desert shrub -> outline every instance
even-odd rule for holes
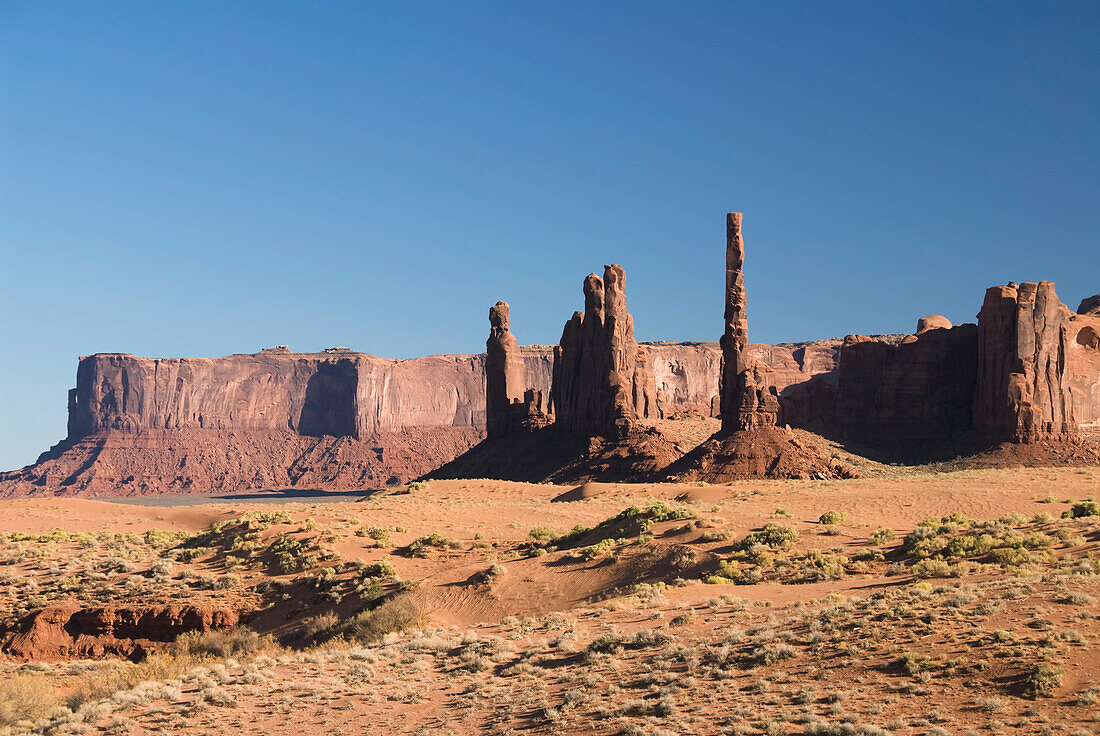
[[[376,526],[371,526],[363,530],[359,530],[363,532],[362,536],[367,536],[374,540],[380,546],[389,546],[392,542],[391,536],[387,530]],[[360,533],[357,530],[357,535]]]
[[[170,578],[173,573],[174,569],[173,563],[169,560],[165,559],[161,559],[156,561],[150,566],[149,573],[152,577],[162,580]]]
[[[815,580],[820,581],[837,580],[843,577],[849,561],[847,557],[836,554],[822,553],[814,550],[807,557],[808,575]]]
[[[759,664],[770,665],[779,661],[794,658],[797,654],[797,650],[794,646],[784,643],[771,643],[757,648],[753,652],[753,660]]]
[[[919,653],[908,651],[902,654],[895,662],[894,664],[908,675],[912,676],[927,670],[932,666],[931,659],[929,656]]]
[[[584,549],[581,555],[584,560],[590,561],[611,554],[614,549],[614,540],[610,539],[604,539],[595,544],[589,546]]]
[[[606,540],[633,538],[649,530],[653,524],[665,521],[693,518],[696,512],[689,507],[683,506],[674,507],[663,501],[654,501],[645,506],[632,506],[592,528],[578,525],[569,533],[553,540],[555,545],[561,549],[579,546],[583,544],[594,545]]]
[[[312,638],[327,631],[333,627],[339,622],[339,618],[335,613],[329,612],[306,619],[303,623],[301,629],[303,635],[307,638]]]
[[[616,631],[612,631],[601,635],[597,637],[590,643],[586,649],[587,652],[598,653],[614,653],[620,651],[624,646],[627,640],[626,636]]]
[[[757,545],[773,548],[786,548],[795,542],[798,537],[797,530],[770,521],[762,529],[749,534],[737,545],[739,549],[747,551]]]
[[[216,590],[226,590],[237,586],[240,582],[239,576],[232,574],[226,574],[216,578],[213,583],[213,588]]]
[[[406,549],[408,555],[415,557],[427,557],[432,549],[453,549],[458,547],[457,543],[441,535],[437,530],[428,535],[424,536],[418,538],[408,545]]]
[[[185,532],[172,532],[161,530],[153,529],[144,533],[143,539],[146,544],[157,549],[164,549],[175,546],[190,536]]]
[[[408,596],[400,596],[385,602],[377,608],[358,614],[333,630],[336,633],[350,639],[364,643],[373,643],[379,641],[387,634],[419,626],[422,619],[421,611]]]
[[[361,565],[359,572],[360,578],[376,578],[395,577],[397,573],[395,568],[392,563],[387,560],[382,560],[372,564]]]
[[[923,559],[914,564],[911,569],[912,574],[919,578],[938,578],[951,577],[953,574],[953,569],[950,563],[944,560],[934,559]]]
[[[276,567],[284,574],[303,571],[317,566],[321,561],[319,553],[312,548],[311,542],[298,539],[284,534],[272,542],[268,549],[274,560]]]
[[[474,577],[474,582],[481,584],[491,584],[501,577],[506,573],[506,568],[500,564],[494,563],[488,568],[478,573]]]
[[[817,523],[824,525],[834,525],[842,523],[846,520],[848,514],[834,510],[830,510],[820,515]]]
[[[894,529],[886,527],[880,527],[870,534],[870,542],[875,545],[881,545],[896,540],[898,536],[896,531]]]
[[[429,485],[427,481],[412,481],[407,486],[408,491],[419,491],[428,489]]]
[[[1061,684],[1061,677],[1065,671],[1046,663],[1040,663],[1030,667],[1023,677],[1022,684],[1022,693],[1028,697],[1052,697]]]
[[[52,687],[44,676],[34,673],[15,672],[6,675],[0,681],[0,727],[11,727],[21,722],[36,721],[45,717],[63,701],[56,689]]]
[[[212,656],[220,658],[239,657],[258,654],[273,648],[271,640],[243,626],[237,626],[205,632],[191,632],[181,635],[176,641],[172,648],[175,653],[196,656]]]
[[[539,526],[531,529],[528,534],[529,538],[537,542],[548,542],[554,539],[556,535],[550,527],[544,526]]]
[[[1062,517],[1070,519],[1087,517],[1092,516],[1100,516],[1100,504],[1096,501],[1092,499],[1074,503],[1069,510],[1063,512]]]

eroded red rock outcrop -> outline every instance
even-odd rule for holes
[[[240,616],[234,609],[185,605],[83,608],[73,605],[56,605],[29,614],[5,631],[0,631],[0,651],[19,659],[52,660],[79,658],[96,658],[110,655],[139,659],[150,650],[173,641],[181,634],[194,631],[203,632],[236,625]]]
[[[1020,442],[1071,439],[1100,425],[1100,316],[1072,312],[1057,297],[1053,283],[1044,281],[993,287],[988,290],[979,316],[978,372],[974,411],[974,427],[995,437]],[[1089,307],[1087,299],[1081,309]]]
[[[636,425],[638,419],[658,418],[657,396],[653,372],[634,337],[633,317],[627,311],[625,291],[625,271],[620,265],[606,265],[602,281],[595,273],[586,277],[583,286],[585,310],[577,313],[566,323],[559,345],[554,350],[553,380],[550,395],[556,423],[569,426],[572,430],[585,435],[624,438]]]

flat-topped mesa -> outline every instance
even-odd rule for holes
[[[722,357],[719,391],[719,410],[724,432],[778,425],[780,408],[777,391],[769,382],[766,369],[750,360],[747,351],[748,338],[747,319],[747,298],[744,282],[744,245],[741,231],[742,213],[730,212],[727,216],[727,232],[725,286],[725,330],[720,342]]]
[[[977,429],[997,438],[1025,442],[1047,439],[1066,439],[1077,433],[1079,423],[1093,421],[1097,412],[1097,400],[1074,388],[1073,364],[1091,369],[1092,359],[1074,341],[1083,328],[1075,323],[1091,319],[1073,313],[1057,298],[1053,282],[1043,281],[1036,283],[1011,284],[988,288],[979,316],[978,368],[974,410],[974,424]]]
[[[499,301],[489,310],[490,334],[486,344],[486,433],[490,438],[502,436],[518,428],[531,428],[537,426],[545,426],[550,421],[542,409],[543,394],[541,388],[526,389],[524,361],[518,342],[510,330],[510,308],[506,302]]]
[[[556,422],[566,424],[583,435],[625,439],[640,418],[655,418],[659,415],[653,371],[634,337],[633,317],[627,311],[625,292],[625,272],[620,265],[605,266],[603,281],[594,273],[586,277],[583,287],[585,302],[585,312],[576,312],[565,325],[560,343],[554,350],[554,366],[551,399]]]

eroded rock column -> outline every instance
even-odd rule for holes
[[[512,413],[511,404],[523,401],[525,391],[524,366],[517,340],[510,330],[510,308],[506,302],[500,301],[489,309],[490,333],[486,343],[486,423],[487,433],[490,437],[500,435],[508,430]]]
[[[719,390],[722,427],[724,431],[742,430],[760,426],[775,426],[778,422],[779,407],[777,391],[769,383],[766,369],[749,361],[746,350],[748,342],[747,319],[747,298],[744,282],[744,245],[741,231],[742,213],[732,212],[727,214],[726,274],[725,285],[725,330],[720,342],[722,353]]]
[[[645,360],[634,337],[633,317],[627,312],[624,269],[618,265],[605,266],[603,280],[595,274],[587,275],[583,286],[585,302],[585,312],[576,312],[566,324],[559,344],[555,349],[555,361],[551,397],[557,422],[570,425],[577,431],[591,436],[626,437],[639,417],[656,417],[656,390],[652,372],[638,362]]]

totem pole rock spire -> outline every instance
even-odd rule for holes
[[[720,342],[722,353],[719,393],[720,399],[720,413],[723,431],[743,430],[759,426],[775,426],[778,421],[779,406],[777,392],[770,384],[765,369],[748,361],[747,297],[744,282],[744,244],[741,232],[742,213],[729,212],[726,219],[727,231],[725,284],[725,330]]]

